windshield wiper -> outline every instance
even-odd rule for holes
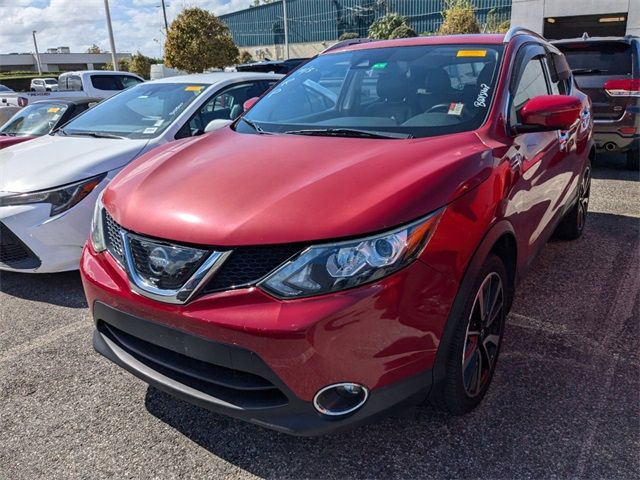
[[[306,129],[286,131],[285,134],[300,135],[323,136],[339,136],[344,137],[367,138],[392,139],[409,139],[414,137],[410,134],[374,131],[357,129],[343,128],[328,128],[324,129]]]
[[[249,120],[241,116],[240,120],[241,120],[254,129],[257,133],[262,134],[272,134],[271,132],[267,132],[262,129],[258,124],[251,120]]]
[[[573,69],[572,72],[575,75],[600,74],[609,72],[606,70],[595,68],[580,68],[578,69]]]
[[[65,135],[76,136],[88,136],[96,138],[124,139],[125,137],[103,132],[88,131],[68,132],[62,130],[59,131]]]

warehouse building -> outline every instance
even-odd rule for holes
[[[445,0],[286,0],[289,47],[289,57],[307,57],[318,53],[337,40],[343,33],[354,32],[366,38],[369,27],[374,21],[387,13],[396,12],[407,17],[413,29],[419,33],[436,32],[443,20],[441,13],[445,5]],[[284,6],[282,0],[220,16],[229,27],[234,40],[241,50],[246,50],[256,59],[281,59],[286,57],[285,47]],[[484,24],[489,17],[499,21],[510,19],[512,0],[472,0],[476,7],[478,20]]]
[[[58,48],[47,49],[47,53],[40,53],[39,57],[41,66],[43,72],[63,72],[68,71],[102,69],[111,61],[111,53],[71,53],[68,47],[56,47]],[[0,71],[4,72],[13,71],[29,71],[38,72],[36,55],[32,53],[11,53],[9,54],[0,54]],[[131,58],[131,54],[127,53],[117,54],[118,60]]]
[[[512,24],[529,28],[551,39],[575,38],[580,37],[585,33],[592,37],[635,35],[640,36],[640,0],[513,0],[512,11]]]

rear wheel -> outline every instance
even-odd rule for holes
[[[572,208],[564,217],[554,233],[554,237],[564,240],[573,240],[579,238],[583,232],[587,217],[590,193],[591,175],[591,165],[589,160],[583,172],[578,191],[578,196]]]
[[[467,413],[479,404],[489,388],[495,369],[500,349],[509,301],[507,296],[511,290],[508,286],[509,278],[502,260],[498,256],[491,254],[482,266],[467,299],[463,314],[452,320],[456,322],[446,358],[445,377],[440,385],[435,385],[431,400],[436,407],[457,415]]]
[[[627,151],[626,156],[626,165],[627,169],[632,170],[640,170],[640,149],[633,149]]]

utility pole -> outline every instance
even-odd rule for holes
[[[286,0],[283,0],[283,5],[284,27],[284,33],[285,47],[285,51],[286,59],[290,59],[289,52],[289,48],[288,25],[287,4]]]
[[[168,33],[168,24],[166,12],[165,0],[161,0],[162,9],[164,18],[165,29],[165,33]]]
[[[111,19],[108,0],[104,0],[105,11],[106,15],[107,25],[110,43],[113,70],[116,71],[118,70],[118,64],[116,58],[115,42],[114,39]]]
[[[41,64],[40,61],[38,48],[36,38],[36,30],[33,30],[32,33],[35,50],[36,56],[36,60],[38,71],[38,75],[41,76],[42,74]]]

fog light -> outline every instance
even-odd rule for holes
[[[325,387],[316,394],[313,401],[314,406],[320,413],[330,416],[339,416],[349,414],[360,408],[368,400],[368,391],[366,387],[353,383],[341,383]]]

